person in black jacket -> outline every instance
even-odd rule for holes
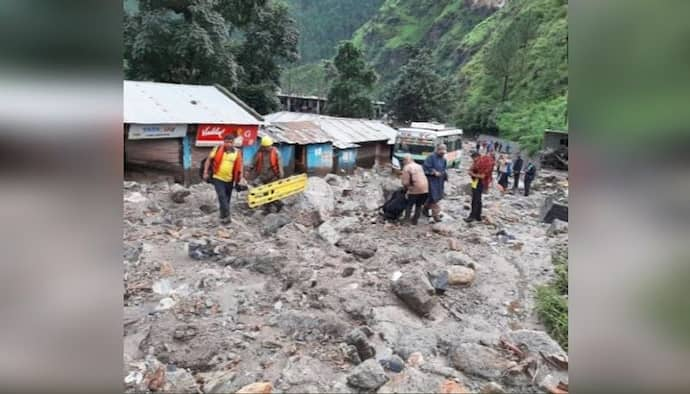
[[[523,160],[521,157],[520,153],[518,153],[515,161],[514,162],[512,167],[514,180],[513,185],[513,190],[515,193],[518,189],[520,176],[523,165]]]
[[[524,182],[524,195],[527,196],[529,195],[530,186],[536,175],[536,168],[532,162],[530,162],[527,166],[526,168]]]

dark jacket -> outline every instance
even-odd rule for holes
[[[521,158],[517,158],[513,164],[512,169],[514,173],[520,173],[522,169],[523,165],[523,159]]]
[[[435,153],[431,153],[425,160],[423,164],[424,173],[427,177],[429,185],[429,201],[433,203],[440,201],[443,197],[444,193],[444,183],[447,179],[447,163],[446,159],[439,156]],[[442,175],[438,176],[432,176],[432,169],[437,171]]]

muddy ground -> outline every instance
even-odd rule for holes
[[[532,196],[501,194],[493,187],[484,199],[486,222],[467,224],[461,219],[469,214],[467,159],[460,170],[450,170],[441,224],[433,225],[423,218],[417,226],[384,223],[375,210],[400,183],[390,169],[359,170],[353,175],[310,178],[307,192],[290,198],[280,214],[246,208],[246,193],[233,196],[231,225],[219,225],[216,197],[210,184],[198,184],[186,189],[166,182],[126,181],[124,185],[124,382],[126,391],[235,392],[254,382],[270,383],[273,392],[524,392],[554,391],[560,382],[567,384],[567,354],[544,333],[534,311],[534,288],[552,279],[551,250],[567,243],[567,226],[541,223],[540,210],[547,195],[567,201],[567,172],[539,171]],[[446,290],[433,296],[432,282]],[[440,286],[446,272],[452,284]]]

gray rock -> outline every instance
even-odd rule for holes
[[[254,256],[245,258],[246,268],[262,274],[275,274],[280,271],[284,264],[284,258],[280,253],[273,251],[264,255]]]
[[[374,348],[368,341],[366,334],[362,330],[358,329],[353,329],[347,336],[345,342],[356,347],[360,360],[366,360],[374,357],[376,353]]]
[[[505,359],[500,353],[493,349],[478,344],[470,343],[463,343],[451,350],[450,358],[453,366],[459,370],[471,375],[482,377],[488,379],[499,379],[507,369],[517,366],[515,362]]]
[[[444,294],[447,289],[449,282],[449,275],[447,270],[441,270],[431,273],[429,273],[429,277],[431,284],[435,290],[436,294],[440,295]]]
[[[191,373],[187,370],[170,365],[166,370],[165,375],[165,380],[164,391],[177,393],[198,392],[198,387],[195,379]]]
[[[336,186],[340,184],[340,178],[339,176],[335,174],[329,173],[324,178],[324,179],[328,184],[332,186]]]
[[[331,312],[324,312],[316,314],[298,311],[287,311],[277,317],[277,324],[283,331],[287,335],[291,336],[295,339],[300,341],[319,340],[341,338],[346,335],[348,327],[344,321],[337,315]]]
[[[557,219],[554,219],[549,227],[546,232],[547,236],[552,236],[568,232],[568,222],[562,221],[556,218]]]
[[[333,227],[332,223],[328,222],[324,222],[318,227],[317,232],[320,238],[332,245],[335,245],[342,237],[340,233]]]
[[[567,355],[558,343],[554,340],[546,333],[542,331],[528,330],[522,329],[520,330],[510,331],[504,335],[512,343],[516,345],[525,345],[530,353],[534,354],[535,356],[542,352],[546,355],[554,355],[562,357],[567,357]]]
[[[384,368],[393,372],[399,373],[404,369],[405,363],[400,357],[395,355],[378,361]]]
[[[396,375],[384,385],[380,387],[377,393],[382,394],[405,393],[436,393],[440,392],[442,381],[443,383],[443,378],[437,376],[426,374],[415,368],[408,368]]]
[[[305,191],[299,195],[298,199],[295,205],[295,211],[307,213],[302,221],[306,224],[312,226],[317,225],[329,218],[334,210],[335,206],[334,194],[329,184],[324,179],[317,177],[309,177]]]
[[[406,304],[414,311],[418,314],[422,316],[428,315],[431,310],[434,306],[437,300],[434,296],[434,288],[430,285],[426,275],[417,270],[412,270],[402,274],[398,279],[393,281],[392,286],[393,292]]]
[[[173,202],[180,204],[185,203],[186,197],[190,195],[191,191],[178,184],[174,184],[171,188],[170,193],[170,197]]]
[[[474,269],[476,268],[476,264],[470,257],[461,252],[455,251],[451,251],[445,254],[445,258],[448,263],[452,265],[458,265],[468,267]]]
[[[364,259],[372,258],[378,250],[377,244],[369,238],[361,234],[357,234],[337,242],[336,245],[342,248],[348,253],[352,254],[357,257]]]
[[[199,373],[198,375],[203,381],[203,392],[216,394],[219,393],[226,393],[235,392],[238,388],[236,384],[233,384],[237,373],[232,371],[213,371],[215,372],[203,373]]]
[[[355,267],[345,267],[342,272],[341,276],[343,277],[347,277],[352,276],[355,270]]]
[[[354,345],[350,345],[345,343],[341,343],[340,349],[343,354],[347,360],[351,362],[352,364],[357,365],[361,363],[362,361],[360,357],[356,347]]]
[[[292,221],[290,217],[284,214],[271,213],[266,216],[263,220],[262,231],[262,235],[266,236],[274,234],[282,227],[288,224]]]
[[[381,365],[373,359],[368,359],[353,369],[353,370],[347,378],[348,385],[365,390],[374,390],[380,387],[388,381],[389,379]]]

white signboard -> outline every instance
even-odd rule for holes
[[[187,125],[181,124],[151,125],[139,124],[131,124],[129,130],[128,138],[132,140],[139,139],[175,138],[179,138],[184,137],[187,131]]]

